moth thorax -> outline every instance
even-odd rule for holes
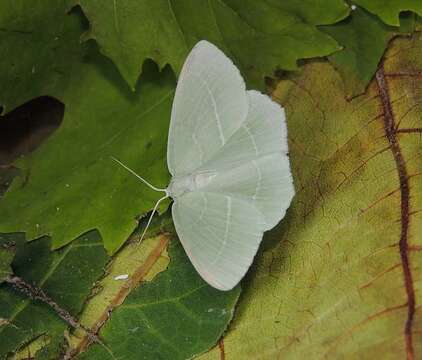
[[[209,185],[214,177],[216,176],[216,172],[212,172],[208,171],[206,172],[198,173],[194,175],[193,174],[195,184],[197,189],[200,189],[205,187]]]
[[[185,193],[193,191],[198,190],[207,186],[215,176],[215,173],[207,172],[199,173],[178,177],[172,177],[170,184],[167,189],[169,196],[173,198],[181,196]]]

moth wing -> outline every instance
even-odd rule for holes
[[[266,230],[271,229],[282,219],[294,195],[294,190],[288,155],[287,132],[284,110],[267,96],[255,91],[248,91],[249,103],[249,112],[244,122],[221,149],[206,163],[197,171],[207,174],[215,174],[209,184],[202,189],[206,191],[222,193],[249,202],[251,206],[255,206],[263,215],[266,223]]]
[[[190,192],[176,199],[172,208],[173,219],[177,233],[183,246],[193,265],[202,278],[213,287],[222,290],[230,290],[242,279],[252,262],[262,238],[265,224],[261,214],[255,207],[244,201],[227,195],[201,192]]]
[[[170,173],[174,176],[189,174],[206,162],[225,145],[227,141],[239,127],[246,117],[248,110],[248,101],[244,82],[237,68],[225,54],[212,44],[206,41],[200,41],[195,46],[186,59],[179,78],[173,103],[169,131],[167,153],[167,160]]]

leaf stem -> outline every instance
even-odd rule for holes
[[[58,316],[62,319],[70,326],[75,329],[79,328],[84,330],[87,334],[91,341],[93,341],[102,344],[101,340],[93,333],[89,329],[85,327],[76,320],[68,311],[64,309],[59,305],[51,298],[40,288],[35,285],[27,283],[26,281],[19,277],[14,275],[9,275],[4,281],[9,284],[15,289],[26,296],[33,300],[37,300],[42,302],[46,304],[52,308],[56,312]]]

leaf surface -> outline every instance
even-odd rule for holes
[[[408,35],[413,33],[417,27],[417,18],[415,13],[404,13],[400,14],[400,26],[395,26],[387,25],[376,16],[372,14],[360,7],[356,7],[347,18],[333,25],[318,27],[323,31],[333,37],[337,42],[343,46],[342,50],[328,56],[329,60],[340,74],[343,80],[346,92],[348,97],[356,96],[363,93],[373,77],[390,40],[394,37],[400,35]]]
[[[419,80],[422,72],[422,39],[420,33],[409,39],[401,38],[394,41],[366,94],[346,102],[341,79],[328,63],[307,64],[301,78],[282,81],[274,95],[286,107],[292,167],[297,194],[284,222],[270,234],[249,278],[233,322],[224,339],[224,346],[215,349],[199,359],[221,359],[223,347],[227,358],[293,359],[322,358],[373,359],[381,354],[386,359],[422,357],[422,343],[419,336],[422,329],[421,297],[422,281],[421,265],[422,197],[422,149],[421,134],[422,88]]]
[[[98,232],[90,232],[77,239],[67,246],[57,251],[50,252],[50,239],[46,237],[29,243],[25,243],[22,234],[12,266],[14,273],[28,283],[36,285],[40,288],[61,307],[75,317],[81,309],[95,281],[100,277],[109,258],[103,248]],[[68,326],[51,307],[39,301],[35,301],[14,288],[9,284],[3,283],[0,287],[0,318],[4,319],[0,329],[0,356],[4,357],[42,335],[49,340],[36,356],[55,358],[49,354],[56,354],[61,344],[64,340],[64,331]],[[2,241],[6,239],[10,240],[11,235],[2,235]]]
[[[10,85],[7,90],[0,90],[0,97],[9,105],[14,105],[31,97],[48,94],[56,97],[65,104],[65,115],[61,126],[39,149],[16,162],[16,166],[22,170],[0,202],[0,232],[26,232],[26,237],[30,240],[46,234],[52,237],[53,248],[62,246],[85,232],[95,228],[99,230],[108,251],[113,254],[135,229],[138,217],[151,209],[159,195],[149,189],[111,160],[110,155],[118,158],[157,186],[166,187],[169,177],[165,163],[165,152],[170,111],[175,85],[174,77],[168,68],[160,74],[152,62],[145,64],[141,85],[135,93],[129,90],[112,64],[106,59],[98,54],[92,43],[80,45],[79,37],[83,30],[78,13],[66,14],[65,2],[46,1],[33,3],[21,7],[9,5],[8,9],[10,17],[4,26],[10,29],[19,18],[19,31],[10,35],[8,31],[0,33],[5,48],[14,56],[0,60],[1,81]],[[28,59],[40,61],[40,76],[35,78],[27,74],[31,66]],[[54,59],[36,56],[39,52],[44,53],[54,52]],[[55,13],[46,24],[43,15],[52,12],[51,7]],[[36,45],[47,33],[51,37],[44,43]],[[61,68],[55,67],[57,62],[65,64]],[[53,32],[50,28],[59,29],[61,33]],[[15,71],[21,76],[16,78]]]
[[[83,37],[95,39],[98,43],[103,54],[112,59],[127,82],[134,88],[145,60],[152,59],[161,67],[169,63],[178,74],[189,51],[196,42],[203,39],[211,41],[229,55],[242,72],[250,86],[262,88],[264,76],[271,76],[278,67],[287,70],[295,70],[298,59],[327,55],[340,49],[336,42],[330,37],[317,29],[316,25],[335,23],[346,16],[350,9],[340,0],[319,1],[311,0],[304,1],[296,0],[283,1],[225,0],[198,1],[186,0],[179,1],[151,0],[142,1],[130,0],[124,2],[93,0],[77,0],[90,22],[90,31]]]
[[[345,85],[347,96],[350,97],[363,93],[366,87],[374,75],[380,60],[385,51],[389,40],[398,33],[398,28],[388,26],[375,16],[362,9],[357,7],[348,18],[336,24],[329,26],[325,26],[320,29],[329,34],[345,47],[343,50],[333,54],[328,57],[330,61],[339,72]]]
[[[145,281],[151,281],[157,273],[166,270],[170,259],[167,252],[167,248],[169,240],[169,235],[161,235],[154,237],[149,236],[139,244],[138,242],[139,238],[131,237],[130,242],[114,257],[107,270],[107,275],[98,284],[96,294],[88,301],[80,318],[81,323],[87,328],[90,328],[93,333],[98,333],[104,325],[110,318],[114,310],[122,304],[130,293],[139,286],[142,287]],[[71,345],[68,352],[74,354],[85,351],[91,344],[89,337],[82,331],[78,330],[73,334]],[[164,324],[166,319],[162,318]]]
[[[354,0],[354,4],[355,3],[365,8],[369,11],[378,16],[387,24],[396,26],[400,26],[400,21],[399,17],[401,12],[408,11],[412,11],[417,13],[422,17],[422,2],[415,0]]]
[[[2,283],[7,277],[13,273],[11,266],[14,257],[16,252],[16,241],[20,241],[22,238],[21,234],[0,234],[0,283]]]
[[[95,344],[79,356],[80,359],[112,359],[117,358],[128,359],[186,359],[203,352],[215,344],[224,330],[227,323],[231,320],[240,291],[239,286],[228,292],[221,292],[207,285],[193,269],[179,241],[171,240],[169,247],[169,254],[171,261],[167,270],[159,274],[150,282],[144,284],[130,293],[122,305],[114,310],[111,317],[102,328],[100,335],[109,350]]]
[[[64,0],[54,1],[50,0],[29,3],[24,0],[5,0],[0,3],[0,44],[3,54],[0,59],[0,83],[9,85],[0,88],[0,103],[4,112],[8,112],[18,106],[36,97],[49,94],[61,100],[66,91],[69,80],[69,73],[73,71],[78,74],[78,67],[74,68],[81,56],[81,48],[79,44],[79,35],[84,29],[80,16],[65,16],[66,8]]]
[[[9,275],[12,273],[10,266],[14,256],[14,251],[9,248],[3,247],[1,248],[0,249],[0,284]]]

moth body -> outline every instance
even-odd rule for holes
[[[218,173],[206,171],[208,172],[201,172],[184,176],[176,176],[172,178],[170,183],[166,190],[167,195],[172,198],[175,199],[189,192],[195,191],[199,191],[207,186]]]

